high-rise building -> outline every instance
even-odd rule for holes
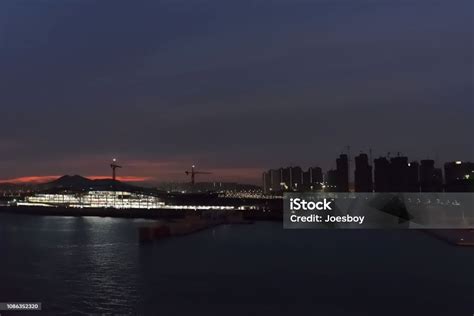
[[[281,169],[271,170],[270,169],[271,181],[271,189],[273,193],[278,193],[282,191],[281,187],[282,177],[282,169],[280,168]]]
[[[407,192],[419,192],[420,190],[419,177],[419,163],[415,161],[408,163],[408,171],[407,188]]]
[[[263,186],[263,193],[266,194],[270,194],[272,193],[271,182],[271,171],[266,171],[268,172],[263,172],[262,178]]]
[[[338,192],[337,185],[339,179],[337,170],[332,170],[334,169],[327,171],[326,183],[326,187],[325,191],[334,192]]]
[[[408,158],[403,156],[398,156],[390,159],[390,165],[389,186],[391,192],[408,192],[407,182],[408,184]]]
[[[310,191],[311,189],[311,174],[310,170],[308,170],[303,172],[303,176],[302,178],[303,180],[302,189],[306,191]]]
[[[336,160],[336,166],[337,176],[336,191],[339,192],[348,192],[349,190],[349,167],[348,156],[345,154],[341,154]]]
[[[318,167],[310,167],[307,171],[303,172],[303,190],[310,191],[320,191],[322,187],[323,182],[323,178],[322,169]]]
[[[420,171],[420,183],[421,191],[424,192],[432,192],[433,190],[434,166],[434,160],[421,160]]]
[[[373,188],[372,179],[372,166],[369,165],[369,160],[367,154],[361,153],[359,156],[355,157],[355,170],[354,174],[355,186],[355,192],[372,192]]]
[[[379,157],[381,158],[374,159],[374,164],[375,168],[374,173],[374,180],[375,184],[374,188],[376,192],[389,192],[390,190],[389,180],[390,174],[390,164],[386,157]]]
[[[443,190],[443,178],[442,169],[440,168],[435,168],[434,173],[433,181],[434,185],[434,192],[442,192]]]
[[[283,191],[287,191],[290,190],[292,181],[291,172],[291,167],[287,167],[282,169],[281,186]]]
[[[295,167],[290,167],[290,172],[291,180],[290,184],[292,184],[289,186],[291,190],[295,191],[302,190],[303,180],[303,172],[301,167],[297,166]]]
[[[312,167],[308,169],[311,175],[311,185],[313,188],[313,190],[317,191],[321,190],[323,183],[324,179],[323,178],[323,173],[321,168],[319,167]]]
[[[434,164],[435,164],[434,160],[421,160],[420,171],[420,187],[422,192],[438,192],[442,190],[442,172],[440,168],[435,168]]]

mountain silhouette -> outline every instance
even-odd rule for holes
[[[77,175],[69,176],[71,175],[66,175],[61,177],[46,184],[48,186],[59,188],[72,188],[76,187],[81,188],[85,188],[90,186],[93,184],[93,180]]]
[[[109,189],[118,190],[135,190],[139,188],[126,183],[125,183],[111,179],[98,179],[94,180],[78,175],[65,175],[51,182],[45,184],[45,189],[52,190],[56,189],[59,190],[84,191],[89,190],[111,190]]]

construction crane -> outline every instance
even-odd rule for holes
[[[110,166],[112,170],[112,177],[113,181],[116,181],[116,170],[117,168],[121,168],[123,167],[117,164],[117,160],[115,157],[110,165]]]
[[[194,185],[195,183],[195,176],[199,174],[211,174],[211,172],[200,171],[196,171],[195,169],[195,165],[192,165],[191,171],[185,171],[186,176],[187,175],[191,175],[191,184]]]

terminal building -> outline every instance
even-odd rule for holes
[[[152,196],[122,191],[87,191],[89,192],[73,193],[66,192],[62,193],[39,193],[26,197],[24,202],[19,202],[19,206],[48,206],[80,208],[93,208],[138,209],[153,209],[162,208],[166,205],[159,198]]]
[[[92,190],[91,191],[77,192],[66,191],[53,193],[36,193],[25,197],[24,200],[17,200],[11,205],[15,206],[38,207],[75,208],[83,208],[129,210],[141,209],[154,210],[236,210],[256,209],[254,206],[221,205],[209,204],[204,201],[201,203],[173,203],[165,202],[162,198],[152,195],[142,193],[123,191],[114,191]]]

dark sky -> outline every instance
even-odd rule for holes
[[[440,160],[473,159],[473,2],[460,0],[312,0],[160,0],[141,1],[101,0],[1,0],[0,6],[0,179],[68,174],[109,175],[108,162],[116,155],[126,167],[119,173],[132,177],[151,177],[150,181],[185,181],[183,170],[193,163],[215,174],[205,179],[229,181],[259,182],[261,170],[286,164],[319,165],[325,169],[333,167],[335,158],[347,145],[351,145],[353,154],[372,148],[374,156],[400,151],[413,159],[436,158]]]

